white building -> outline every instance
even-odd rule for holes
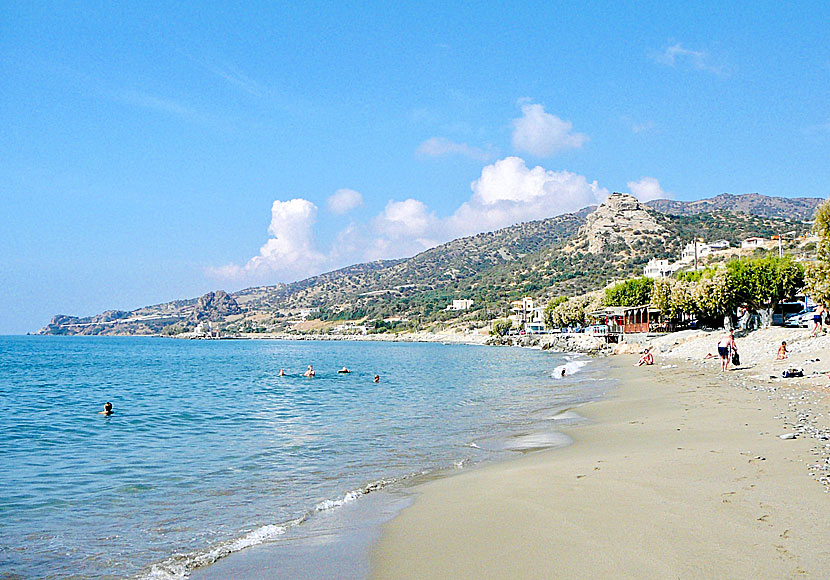
[[[462,299],[464,300],[453,300],[451,305],[446,306],[446,310],[451,311],[464,311],[469,309],[473,306],[474,302],[473,300]]]
[[[685,246],[681,254],[680,262],[687,263],[693,262],[696,258],[699,260],[705,256],[709,255],[712,251],[712,249],[710,245],[703,242],[691,242]]]
[[[671,263],[666,259],[651,259],[645,267],[644,265],[643,276],[656,279],[669,277],[683,265],[679,262]]]
[[[766,245],[767,240],[763,238],[759,237],[749,237],[741,242],[741,249],[751,249],[763,247]]]
[[[730,248],[730,242],[727,240],[718,240],[708,244],[712,251],[720,251],[725,250]]]

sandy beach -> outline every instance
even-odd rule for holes
[[[743,366],[721,374],[719,361],[702,359],[714,347],[719,333],[680,333],[654,341],[657,353],[655,366],[634,368],[635,355],[619,355],[599,362],[620,385],[606,400],[576,409],[588,421],[565,430],[576,442],[567,448],[529,454],[515,460],[475,469],[416,487],[414,504],[386,525],[372,555],[372,578],[827,578],[830,565],[830,499],[827,476],[830,433],[828,420],[830,337],[810,339],[808,330],[774,328],[737,338]],[[787,361],[774,361],[780,340],[787,340],[793,352]],[[779,379],[786,368],[804,368],[805,378]]]

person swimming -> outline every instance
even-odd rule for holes
[[[376,374],[374,377],[373,381],[374,383],[378,383],[380,382],[380,378],[379,375]]]
[[[305,377],[310,377],[308,378],[314,377],[316,373],[315,372],[312,365],[310,363],[307,370],[304,374]]]
[[[285,376],[285,370],[282,368],[281,368],[278,374],[278,376]]]
[[[337,371],[338,373],[342,374],[346,374],[351,372],[348,368],[344,366],[343,368]]]
[[[108,416],[113,414],[113,406],[111,402],[106,402],[104,408],[104,410],[99,412],[98,414],[100,414]]]

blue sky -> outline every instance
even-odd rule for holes
[[[110,308],[129,309],[215,290],[292,280],[354,262],[407,255],[457,236],[578,209],[614,191],[629,191],[645,199],[660,195],[692,200],[725,192],[825,197],[830,176],[830,45],[827,41],[828,3],[637,3],[633,8],[596,3],[383,3],[352,2],[211,4],[1,2],[0,1],[0,197],[3,209],[0,233],[0,333],[35,331],[57,313],[91,315]]]

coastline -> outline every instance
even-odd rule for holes
[[[655,367],[633,367],[633,356],[610,357],[601,362],[618,381],[618,390],[607,398],[578,408],[590,422],[562,429],[575,441],[573,445],[482,467],[415,487],[415,503],[386,525],[372,555],[372,578],[473,578],[632,577],[825,578],[830,552],[824,540],[828,533],[826,473],[808,466],[826,461],[828,398],[823,374],[798,383],[760,382],[777,367],[751,348],[764,334],[737,341],[750,360],[746,367],[721,375],[710,361],[699,361],[694,348],[706,348],[712,337],[699,333],[681,339],[689,345],[663,344]],[[829,355],[823,338],[806,344],[784,365],[804,363],[818,351]],[[780,338],[775,330],[767,335],[773,343]],[[795,439],[780,439],[785,433],[798,433]]]
[[[578,373],[576,381],[583,383],[582,388],[573,382],[572,374],[591,361],[588,357],[566,353],[552,353],[554,360],[540,352],[541,365],[535,372],[551,378],[544,380],[543,406],[532,405],[533,414],[526,417],[527,423],[517,433],[495,433],[491,430],[467,433],[470,439],[459,439],[456,446],[460,449],[471,447],[480,456],[478,460],[463,459],[441,468],[414,472],[403,477],[380,480],[354,492],[347,492],[342,500],[322,502],[302,519],[302,525],[291,525],[273,539],[215,559],[186,572],[190,577],[202,580],[223,580],[233,578],[269,578],[279,569],[281,577],[319,579],[334,577],[357,580],[368,578],[371,546],[378,540],[382,524],[394,517],[412,501],[411,488],[427,481],[449,477],[470,466],[508,460],[530,451],[564,445],[570,441],[559,433],[561,424],[582,420],[565,411],[602,395],[596,390],[606,383],[597,381],[592,370]],[[558,370],[561,366],[570,369],[564,386],[562,405],[556,405],[557,396],[552,397],[549,388],[560,382]],[[321,506],[331,502],[333,510]],[[503,356],[516,357],[505,352]]]

